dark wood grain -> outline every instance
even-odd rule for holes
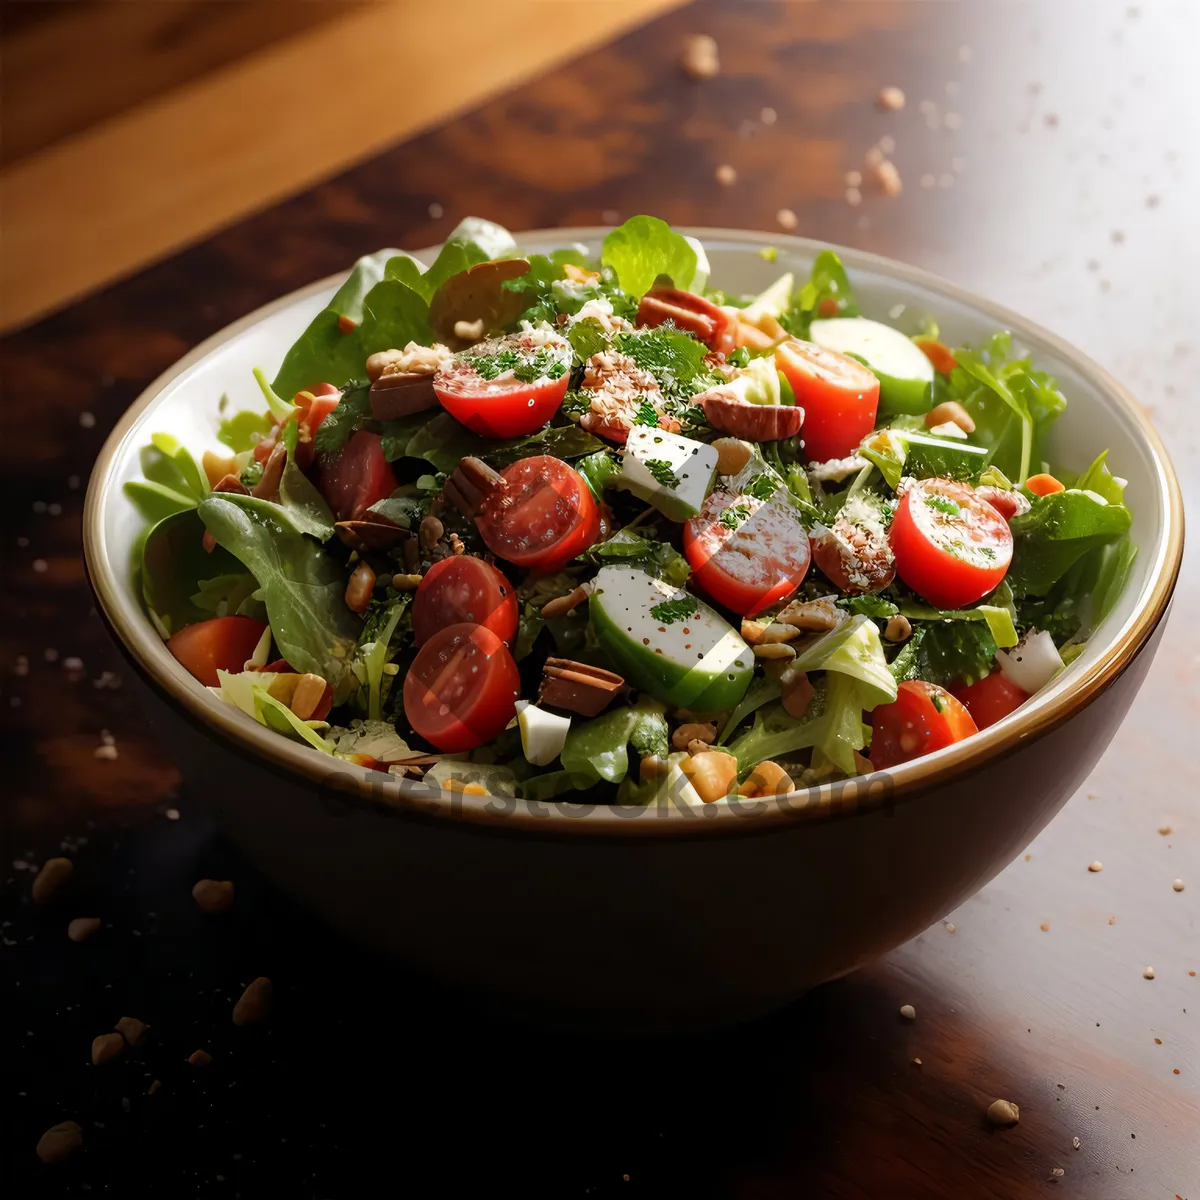
[[[4,970],[16,988],[17,1158],[28,1168],[41,1129],[77,1115],[92,1149],[53,1186],[158,1184],[157,1195],[265,1194],[343,1196],[380,1163],[417,1191],[517,1187],[529,1194],[1019,1198],[1058,1194],[1094,1200],[1200,1197],[1200,987],[1197,717],[1198,556],[1189,554],[1164,649],[1135,710],[1084,789],[1018,861],[957,913],[887,958],[750,1030],[674,1043],[608,1046],[492,1026],[469,999],[450,999],[333,941],[279,899],[207,827],[200,797],[173,798],[177,779],[144,728],[128,689],[95,688],[102,671],[124,672],[92,612],[79,558],[79,486],[105,432],[144,385],[192,345],[247,310],[383,244],[427,245],[472,211],[521,227],[598,222],[646,209],[678,222],[772,229],[778,208],[794,209],[802,232],[919,262],[1023,310],[1087,348],[1137,390],[1167,436],[1187,489],[1199,459],[1193,415],[1197,116],[1189,48],[1200,28],[1190,6],[1007,4],[701,4],[658,22],[5,341],[0,459],[9,499],[2,623],[7,760],[4,860],[46,857],[65,835],[79,864],[79,901],[50,915],[29,912],[27,871],[7,868]],[[89,1039],[137,1005],[161,1031],[153,1049],[106,1077],[86,1066]],[[225,1016],[240,983],[265,970],[281,986],[280,1020],[262,1039],[232,1039]],[[862,204],[848,203],[845,177],[886,134],[906,185],[897,199],[864,182]],[[199,922],[186,893],[200,874],[236,878],[246,900],[225,928]],[[677,70],[679,40],[695,30],[718,37],[723,75],[696,85]],[[95,946],[69,946],[61,927],[86,902],[112,924]],[[224,1054],[205,1083],[178,1066],[206,1038]],[[997,1133],[982,1116],[998,1095],[1021,1105],[1021,1125]],[[872,102],[885,83],[905,88],[908,107],[885,115]],[[105,728],[116,737],[116,761],[93,757]],[[737,184],[722,188],[713,175],[722,162],[737,168]],[[166,1082],[158,1107],[142,1093],[158,1071]]]

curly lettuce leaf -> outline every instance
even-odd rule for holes
[[[610,231],[604,239],[601,258],[603,265],[614,272],[623,291],[635,300],[650,290],[660,275],[668,276],[679,289],[692,290],[697,276],[698,260],[696,250],[683,235],[675,232],[667,223],[656,217],[640,215],[629,218],[620,226]]]
[[[904,599],[899,602],[898,611],[909,620],[941,622],[946,621],[981,621],[986,623],[994,641],[999,648],[1011,648],[1019,641],[1015,626],[1016,615],[1012,591],[1007,581],[1001,583],[985,601],[968,608],[952,610],[939,609],[916,600]]]
[[[549,455],[562,459],[571,459],[595,453],[605,448],[603,442],[576,425],[551,426],[528,436],[510,439],[492,439],[475,433],[445,412],[421,423],[414,433],[406,439],[385,432],[383,442],[384,455],[391,461],[401,457],[417,457],[429,462],[439,471],[452,472],[463,457],[474,456],[499,469],[527,456]]]
[[[597,567],[620,565],[636,566],[677,588],[682,586],[690,576],[691,570],[686,558],[668,543],[644,537],[630,529],[621,529],[608,541],[599,542],[581,555],[581,559]]]

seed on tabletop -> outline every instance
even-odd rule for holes
[[[1162,836],[1168,836],[1173,832],[1172,827],[1168,824],[1164,823],[1158,827],[1157,832]]]
[[[916,1016],[915,1008],[910,1003],[900,1006],[899,1013],[905,1020],[915,1020]]]
[[[177,808],[168,808],[164,814],[167,819],[173,821],[179,821],[181,814]]]
[[[901,195],[903,185],[899,170],[891,160],[885,158],[882,162],[876,165],[874,169],[877,182],[884,193],[892,198]]]
[[[1161,1039],[1156,1037],[1153,1040],[1156,1045],[1161,1045],[1163,1044]]]
[[[951,922],[946,922],[944,927],[947,932],[952,934],[956,932],[956,925]]]
[[[95,758],[110,761],[116,760],[119,756],[118,750],[115,744],[103,743],[94,749],[93,753]]]
[[[233,1009],[232,1020],[235,1025],[240,1026],[265,1020],[270,1014],[273,1002],[273,988],[270,980],[265,977],[258,977],[248,985]]]
[[[914,1057],[912,1060],[912,1064],[917,1067],[922,1067],[922,1060],[918,1057]]]
[[[711,36],[703,34],[692,34],[685,41],[681,62],[684,70],[692,78],[698,80],[711,79],[719,73],[720,68],[718,44]]]
[[[440,219],[444,214],[444,206],[437,202],[431,202],[427,209],[429,217],[434,220]]]
[[[1117,917],[1113,916],[1109,918],[1108,923],[1111,926],[1117,924]]]
[[[847,187],[859,187],[862,182],[862,173],[857,170],[848,170],[845,175],[844,180]]]
[[[32,899],[39,904],[50,903],[66,884],[73,872],[73,864],[69,859],[62,857],[55,857],[46,861],[38,872],[34,879],[31,890]]]
[[[1065,1174],[1065,1169],[1058,1167],[1056,1167],[1051,1170],[1051,1178],[1062,1178]]]
[[[82,411],[79,416],[79,424],[85,428],[93,428],[96,423],[95,415],[89,411]]]
[[[147,1090],[147,1096],[154,1096],[161,1087],[161,1080],[157,1079],[154,1079],[149,1086]]]
[[[848,187],[845,191],[845,197],[846,201],[850,206],[855,207],[861,204],[862,198],[862,194],[860,189],[855,187]]]
[[[1050,922],[1042,922],[1039,927],[1042,932],[1050,932]]]
[[[1089,872],[1096,873],[1102,871],[1103,867],[1100,861],[1097,860],[1090,863],[1087,868]]]
[[[736,183],[737,179],[737,173],[735,168],[730,164],[726,163],[720,165],[716,168],[715,175],[716,180],[722,187],[729,187]]]
[[[83,1143],[81,1126],[76,1121],[64,1121],[50,1128],[42,1135],[37,1144],[36,1151],[37,1155],[42,1162],[49,1164],[63,1161],[80,1148]]]
[[[113,1032],[100,1035],[93,1040],[91,1048],[91,1061],[94,1066],[100,1066],[116,1060],[125,1052],[125,1041],[120,1033]]]
[[[1019,1123],[1019,1108],[1015,1103],[1004,1099],[996,1099],[991,1103],[986,1111],[986,1116],[989,1123],[998,1127],[1010,1127]]]
[[[1184,889],[1184,883],[1182,879],[1176,878],[1172,884],[1173,890],[1177,892],[1182,892]]]
[[[1079,1150],[1081,1147],[1081,1141],[1078,1136],[1074,1136],[1072,1140],[1072,1145],[1075,1150]]]
[[[124,1039],[129,1046],[138,1046],[149,1026],[137,1018],[125,1016],[119,1019],[114,1028]]]
[[[228,911],[233,905],[235,897],[235,887],[231,881],[221,881],[209,879],[202,879],[195,884],[192,890],[192,895],[198,907],[206,913],[222,913]]]
[[[1145,966],[1143,973],[1143,977],[1148,980],[1153,980],[1155,977],[1155,972],[1153,966]]]
[[[212,1061],[212,1056],[206,1051],[202,1049],[197,1049],[187,1059],[188,1064],[195,1067],[200,1067],[209,1065]]]
[[[760,120],[762,124],[769,126],[774,125],[777,120],[777,113],[775,109],[771,107],[763,107],[760,113]]]
[[[794,211],[788,208],[780,208],[776,215],[776,220],[780,227],[786,231],[791,232],[797,228],[799,223],[797,215]]]
[[[904,108],[906,100],[905,93],[898,86],[886,86],[881,89],[876,98],[877,105],[881,110],[890,111],[898,111]]]
[[[67,935],[70,940],[77,943],[85,941],[101,929],[102,923],[99,918],[81,917],[71,920],[67,929]]]

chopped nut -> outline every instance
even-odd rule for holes
[[[750,444],[740,439],[728,437],[724,437],[715,440],[712,445],[718,452],[717,470],[722,475],[735,475],[745,467],[751,456],[752,448]]]
[[[195,884],[192,890],[192,895],[198,907],[206,913],[222,913],[228,911],[233,905],[235,897],[235,885],[230,881],[220,881],[209,879],[202,879]]]
[[[705,80],[715,77],[719,72],[719,59],[718,44],[710,35],[694,34],[686,38],[681,62],[684,70],[692,79]]]
[[[483,339],[485,331],[485,324],[483,318],[472,321],[460,320],[455,321],[453,333],[455,337],[466,342],[477,342]]]
[[[895,614],[888,619],[884,632],[885,639],[893,643],[902,642],[912,635],[912,626],[908,619],[900,614]]]
[[[53,1126],[42,1135],[37,1144],[36,1151],[37,1155],[42,1162],[49,1164],[63,1161],[80,1148],[83,1143],[81,1126],[76,1121],[66,1121]]]
[[[248,985],[233,1009],[232,1018],[234,1024],[240,1026],[265,1020],[270,1014],[273,1001],[273,988],[270,980],[265,977],[258,977]]]
[[[897,86],[886,86],[879,91],[876,100],[878,107],[883,110],[896,111],[903,109],[905,105],[906,99],[904,92]]]
[[[739,794],[744,797],[758,797],[770,795],[778,796],[795,790],[795,785],[788,773],[778,764],[771,760],[766,760],[756,766],[739,788]]]
[[[45,862],[34,878],[31,889],[31,895],[34,902],[42,904],[51,902],[69,880],[73,872],[73,864],[69,859],[62,857],[54,857]]]
[[[914,1057],[911,1061],[914,1066],[921,1067],[922,1065],[922,1060],[918,1057]]]
[[[573,610],[588,598],[588,589],[580,585],[565,595],[554,598],[546,602],[540,610],[543,617],[552,618],[564,615]]]
[[[690,753],[689,757],[680,763],[680,769],[704,803],[713,803],[730,795],[737,786],[737,758],[730,753],[701,745],[700,750]]]
[[[126,1016],[119,1019],[114,1028],[129,1046],[137,1046],[150,1026],[136,1018]]]
[[[777,211],[776,220],[780,227],[787,232],[792,232],[798,227],[799,221],[796,213],[792,210],[788,208],[782,208]]]
[[[1079,1150],[1081,1147],[1081,1139],[1077,1136],[1072,1137],[1072,1145],[1075,1150]]]
[[[806,673],[793,669],[785,672],[780,681],[782,706],[789,715],[797,719],[804,716],[815,695],[814,688]]]
[[[543,678],[539,692],[539,704],[561,709],[588,717],[598,715],[626,686],[624,678],[613,672],[571,660],[552,657],[546,660]]]
[[[916,1014],[915,1008],[910,1004],[905,1004],[900,1007],[899,1012],[901,1016],[907,1020],[915,1020]]]
[[[200,1067],[209,1065],[212,1061],[212,1056],[206,1051],[202,1049],[197,1049],[185,1060],[192,1066]]]
[[[1087,868],[1089,872],[1096,873],[1100,872],[1103,868],[1102,863],[1098,860],[1090,863]]]
[[[1182,892],[1185,886],[1183,880],[1177,877],[1172,884],[1173,890],[1177,892]]]
[[[1148,980],[1153,980],[1155,977],[1155,972],[1153,966],[1145,966],[1143,973],[1144,978]]]
[[[218,483],[225,477],[229,475],[237,476],[239,468],[236,456],[222,456],[210,450],[205,450],[202,455],[201,465],[209,484],[210,488],[216,489]]]
[[[408,531],[376,515],[369,515],[364,518],[337,522],[335,528],[339,540],[352,549],[361,553],[386,551],[394,547],[411,536]]]
[[[69,923],[67,933],[70,940],[78,943],[86,940],[101,929],[102,923],[99,918],[76,918]]]
[[[756,657],[769,660],[785,660],[789,661],[795,658],[797,652],[787,644],[775,642],[777,643],[765,643],[754,646],[753,651]]]
[[[323,677],[314,673],[306,673],[299,676],[289,706],[294,715],[302,721],[311,719],[325,695],[327,682]]]
[[[846,618],[845,613],[835,605],[835,597],[829,596],[811,601],[793,601],[778,614],[777,621],[791,625],[800,630],[810,632],[828,632],[838,627]]]
[[[750,618],[743,618],[741,626],[742,638],[749,644],[755,646],[790,642],[800,637],[802,631],[793,625],[777,621],[757,621]]]
[[[969,435],[975,431],[976,427],[975,422],[962,404],[957,401],[947,401],[938,405],[925,414],[924,421],[926,428],[931,429],[937,426],[948,422],[958,426],[965,433]],[[950,366],[955,360],[951,357]]]
[[[91,1061],[94,1066],[101,1066],[116,1060],[125,1052],[125,1041],[120,1033],[113,1032],[100,1035],[93,1040],[91,1048]]]
[[[986,1111],[986,1117],[990,1124],[1000,1127],[1010,1127],[1016,1125],[1019,1121],[1019,1107],[1014,1103],[1004,1099],[996,1099],[991,1103]]]
[[[716,180],[721,186],[726,187],[731,186],[737,182],[737,173],[735,168],[729,164],[721,164],[716,168],[715,175]]]
[[[350,610],[361,615],[366,612],[371,599],[375,583],[375,572],[366,561],[360,561],[352,573],[345,590],[345,603]]]
[[[699,741],[705,746],[711,745],[716,740],[717,732],[715,723],[688,723],[680,726],[673,732],[671,740],[672,748],[678,751],[689,749],[692,742]]]
[[[1173,832],[1172,827],[1168,824],[1164,823],[1158,827],[1157,832],[1162,836],[1169,836]]]
[[[433,385],[434,376],[433,372],[417,371],[386,370],[370,384],[369,401],[372,418],[381,421],[397,420],[437,408],[439,404]]]
[[[271,501],[278,501],[280,484],[287,460],[287,449],[282,441],[277,441],[264,465],[260,479],[250,491],[253,496]]]
[[[419,574],[413,574],[397,573],[392,578],[392,586],[396,591],[405,592],[411,592],[416,590],[419,586],[423,577]]]
[[[462,459],[458,466],[445,483],[442,494],[447,501],[467,517],[475,517],[486,503],[493,498],[493,494],[504,489],[505,482],[501,474],[476,457],[469,456]]]

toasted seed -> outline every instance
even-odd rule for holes
[[[37,1143],[36,1154],[46,1164],[63,1161],[80,1148],[83,1143],[81,1126],[76,1121],[64,1121],[52,1127],[43,1134]]]
[[[397,349],[375,352],[366,359],[365,369],[368,379],[373,382],[380,378],[387,366],[402,359],[404,353]]]
[[[1102,871],[1103,867],[1101,862],[1097,860],[1092,862],[1088,866],[1088,871],[1094,873]]]
[[[94,1066],[100,1066],[116,1060],[124,1053],[126,1043],[120,1033],[115,1032],[99,1035],[93,1040],[91,1048],[91,1061]]]
[[[750,458],[752,449],[749,443],[737,438],[723,437],[712,442],[714,448],[718,450],[717,470],[722,475],[734,475],[743,470]]]
[[[736,183],[737,179],[737,170],[730,164],[726,163],[718,166],[715,172],[715,179],[722,187],[729,187]]]
[[[421,574],[411,573],[397,573],[392,578],[392,587],[396,590],[402,592],[414,592],[419,586],[423,577]]]
[[[198,907],[206,913],[222,913],[228,911],[233,905],[235,897],[235,885],[230,881],[220,881],[209,879],[202,879],[195,884],[192,890],[192,895]]]
[[[897,111],[904,108],[906,101],[905,93],[897,86],[886,86],[880,90],[877,96],[877,106],[883,110]]]
[[[574,609],[588,598],[588,589],[581,585],[565,595],[552,599],[542,606],[541,613],[544,618],[552,618],[564,615]]]
[[[359,614],[365,613],[371,599],[375,582],[375,572],[366,561],[360,561],[355,568],[347,584],[344,597],[347,607]]]
[[[232,1017],[234,1024],[240,1026],[264,1020],[270,1015],[273,1001],[273,986],[267,977],[258,977],[248,985],[234,1007]]]
[[[75,918],[68,925],[67,934],[70,940],[78,943],[86,940],[101,929],[102,923],[99,918]]]
[[[1173,890],[1177,892],[1182,892],[1185,886],[1183,880],[1180,878],[1176,878],[1172,884]]]
[[[788,208],[780,208],[776,214],[776,220],[782,229],[788,232],[792,232],[798,227],[799,219],[796,213],[792,210]]]
[[[139,1044],[149,1026],[140,1020],[136,1018],[126,1016],[119,1019],[115,1026],[116,1030],[128,1045],[135,1046]]]
[[[888,619],[884,632],[885,639],[894,643],[904,641],[912,635],[912,626],[908,619],[900,614],[895,614]]]
[[[991,1103],[986,1111],[987,1120],[993,1125],[1000,1127],[1010,1127],[1016,1125],[1019,1121],[1019,1107],[1014,1103],[1004,1099],[996,1099]]]
[[[185,1060],[192,1066],[206,1066],[212,1063],[212,1056],[206,1051],[202,1049],[197,1049]]]
[[[753,650],[756,657],[771,660],[791,660],[795,658],[797,652],[790,646],[783,643],[768,643],[754,646]]]
[[[146,1093],[149,1097],[155,1095],[161,1087],[161,1080],[157,1079],[154,1079],[149,1086]]]
[[[45,862],[33,880],[31,894],[35,903],[43,904],[51,902],[69,880],[73,872],[73,864],[69,859],[62,857],[54,857]]]
[[[1155,977],[1155,972],[1153,966],[1145,966],[1143,973],[1143,977],[1148,980],[1153,980]]]
[[[900,1007],[899,1012],[901,1016],[907,1020],[915,1020],[916,1014],[915,1008],[910,1004],[905,1004]]]
[[[718,45],[712,36],[701,34],[692,34],[685,41],[681,62],[684,70],[692,79],[705,80],[715,77],[720,71]]]
[[[294,715],[301,720],[310,720],[325,695],[327,683],[323,677],[314,673],[305,673],[298,678],[289,706]]]
[[[898,169],[890,159],[885,159],[876,165],[874,169],[877,182],[884,193],[892,198],[900,195],[903,187],[901,177]]]

